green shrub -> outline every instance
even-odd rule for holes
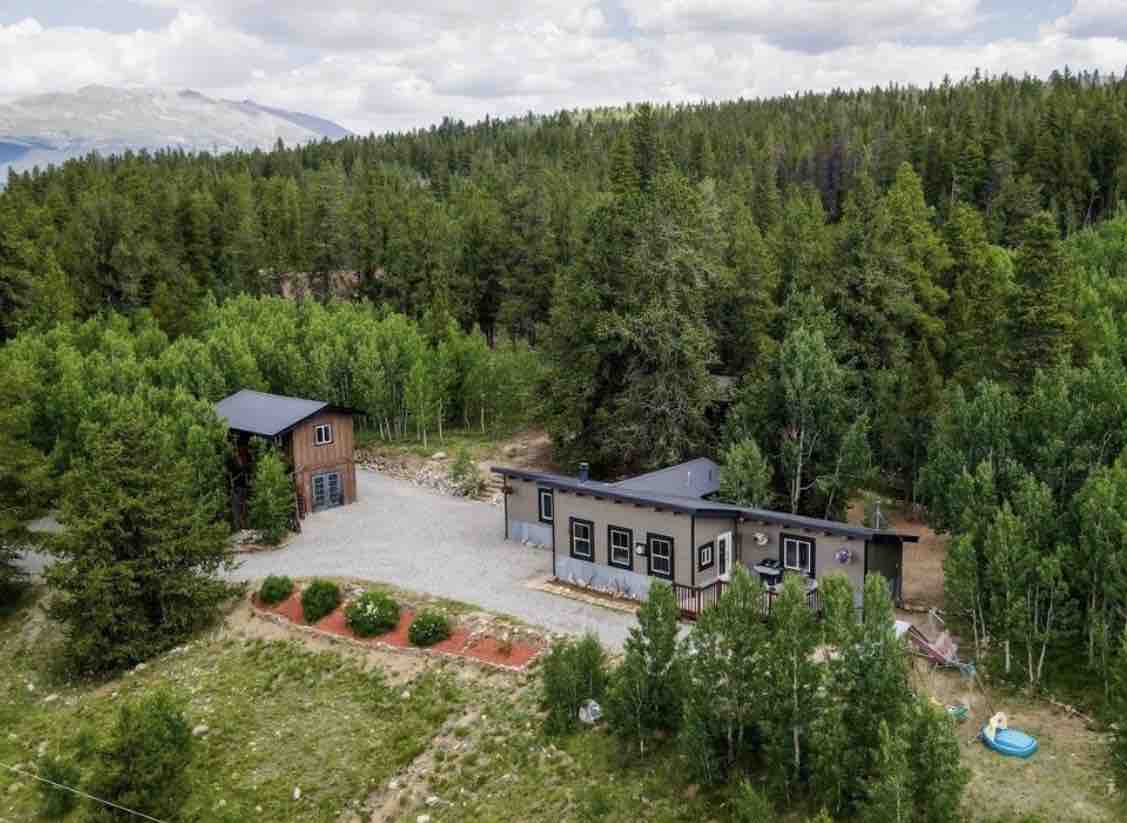
[[[348,625],[357,636],[367,637],[391,631],[398,625],[400,610],[399,606],[393,598],[383,592],[367,591],[348,605],[345,612]]]
[[[259,533],[259,540],[268,545],[276,545],[288,531],[294,512],[294,492],[293,483],[284,460],[273,448],[260,448],[256,450],[253,480],[248,504],[249,525]]]
[[[181,703],[165,691],[157,691],[137,701],[121,705],[108,740],[99,746],[94,773],[88,787],[90,794],[145,813],[162,820],[178,820],[183,806],[192,791],[188,768],[193,758],[193,737]],[[120,812],[98,805],[91,805],[89,820],[118,822]]]
[[[451,627],[450,622],[446,615],[440,612],[428,609],[423,611],[417,615],[409,626],[408,635],[410,641],[414,646],[428,647],[447,639],[451,633]]]
[[[735,791],[732,805],[733,819],[741,823],[772,823],[778,819],[771,803],[763,793],[747,780],[741,780]]]
[[[259,600],[264,604],[273,605],[286,600],[292,593],[294,584],[291,578],[284,576],[268,576],[264,581],[258,593]]]
[[[468,450],[465,446],[460,446],[449,470],[448,476],[450,481],[461,494],[470,497],[477,496],[484,488],[484,483],[477,465],[472,459]]]
[[[544,657],[542,670],[543,690],[543,704],[547,711],[546,727],[549,733],[562,734],[574,729],[578,721],[578,709],[588,698],[602,702],[606,691],[607,681],[607,657],[597,638],[588,632],[580,641],[565,640],[555,644]]]
[[[37,770],[40,777],[51,782],[38,784],[41,800],[38,814],[45,819],[60,819],[70,813],[77,805],[78,795],[50,784],[54,783],[77,788],[81,779],[81,773],[77,765],[66,760],[49,756],[45,756],[38,761]]]
[[[304,620],[308,623],[315,623],[335,610],[339,604],[341,599],[339,587],[333,582],[322,580],[314,580],[302,593],[301,600]]]

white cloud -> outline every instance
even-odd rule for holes
[[[180,13],[163,29],[152,31],[139,30],[128,34],[113,34],[94,29],[58,27],[46,28],[31,18],[0,29],[0,99],[5,101],[36,93],[72,89],[89,84],[122,85],[160,85],[207,88],[236,85],[245,81],[253,70],[277,71],[289,63],[284,50],[198,14]]]
[[[1045,22],[1033,38],[976,43],[956,34],[973,25],[979,6],[971,0],[939,0],[927,8],[907,0],[863,0],[844,15],[841,4],[804,0],[781,6],[755,0],[669,0],[644,8],[639,0],[623,0],[632,29],[593,0],[481,0],[477,3],[386,0],[375,13],[352,13],[359,4],[330,0],[312,4],[290,0],[190,0],[164,28],[116,35],[92,29],[45,27],[31,20],[0,28],[0,101],[50,90],[71,90],[87,83],[193,88],[215,96],[243,98],[325,116],[361,132],[426,126],[447,115],[466,120],[644,100],[701,100],[902,83],[930,83],[947,74],[957,79],[979,68],[989,72],[1044,75],[1065,65],[1118,73],[1127,62],[1127,38],[1080,35],[1081,25],[1104,7],[1082,0],[1068,17]],[[921,30],[947,32],[948,39],[918,36]],[[806,26],[810,31],[800,43],[788,39]],[[170,0],[148,0],[155,5],[180,6]]]
[[[756,35],[774,45],[806,53],[820,53],[851,44],[898,40],[925,41],[969,31],[979,19],[979,0],[844,0],[624,0],[623,5],[636,25],[642,30],[669,34],[688,31]]]
[[[1076,37],[1123,38],[1127,37],[1127,8],[1121,0],[1076,0],[1070,12],[1054,22],[1053,29]]]

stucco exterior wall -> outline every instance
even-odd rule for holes
[[[828,535],[823,532],[782,527],[774,524],[768,525],[759,522],[745,521],[740,524],[740,561],[749,569],[765,558],[781,558],[782,545],[781,538],[783,534],[791,535],[814,541],[815,546],[814,561],[814,577],[820,580],[829,574],[838,573],[845,574],[852,584],[858,603],[864,580],[866,542],[859,538],[849,538],[839,535]],[[848,563],[842,564],[835,558],[835,554],[842,549],[850,549],[851,557]],[[756,533],[767,535],[766,545],[759,546],[755,538]]]
[[[736,528],[734,519],[724,518],[711,518],[697,517],[695,523],[695,538],[696,548],[693,561],[696,565],[695,578],[695,585],[699,587],[707,586],[717,580],[719,573],[719,561],[715,538],[727,532],[733,535],[733,555],[736,551],[734,543]],[[700,548],[709,543],[713,543],[713,561],[711,566],[701,569],[699,565],[700,559]],[[730,563],[736,563],[736,556],[732,556]]]
[[[555,517],[554,522],[557,558],[570,556],[570,518],[576,518],[593,522],[594,564],[608,568],[608,525],[631,530],[631,544],[645,543],[650,533],[673,539],[674,582],[689,585],[691,576],[691,524],[689,515],[668,511],[658,511],[651,507],[597,498],[587,494],[580,495],[557,489],[555,493]],[[631,568],[622,570],[649,577],[649,558],[631,553]]]
[[[528,541],[547,546],[552,544],[551,525],[540,522],[539,515],[538,487],[536,483],[519,478],[508,477],[505,482],[512,491],[505,498],[506,513],[508,520],[508,538],[517,541]]]

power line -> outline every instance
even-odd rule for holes
[[[73,787],[50,780],[36,774],[30,773],[9,765],[0,762],[0,766],[18,775],[31,778],[107,806],[127,813],[152,823],[165,823],[167,822],[141,812],[122,806],[111,801],[100,798]]]

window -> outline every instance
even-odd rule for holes
[[[314,432],[314,445],[319,446],[333,443],[332,428],[331,424],[322,424],[316,426]]]
[[[608,565],[626,569],[632,569],[633,536],[631,530],[615,526],[608,526]]]
[[[671,537],[650,534],[648,538],[649,550],[649,571],[651,575],[671,580],[673,579],[673,541]]]
[[[589,521],[572,518],[570,522],[571,556],[578,559],[593,561],[593,524]]]
[[[546,523],[552,523],[554,512],[554,501],[553,492],[548,489],[538,489],[539,509],[539,521]]]
[[[698,551],[699,555],[698,563],[700,571],[713,566],[715,559],[714,544],[710,542],[699,547]]]
[[[798,570],[811,575],[814,570],[814,540],[787,535],[781,535],[783,565],[787,569]]]

